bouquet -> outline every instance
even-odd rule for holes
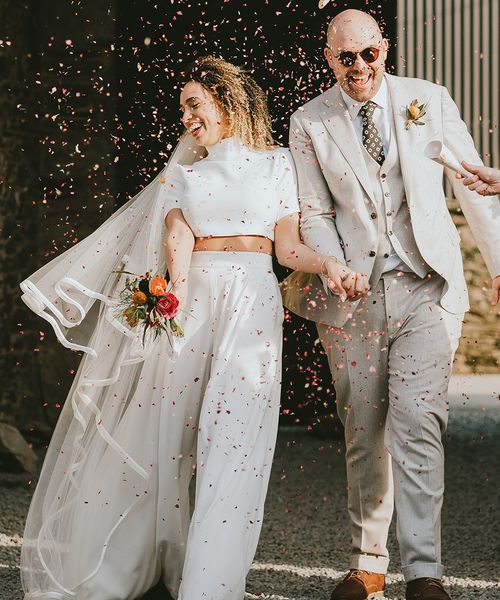
[[[179,337],[183,337],[184,333],[182,328],[176,320],[179,308],[179,299],[169,290],[166,279],[159,275],[152,275],[148,272],[142,277],[126,271],[115,271],[128,275],[125,281],[125,288],[120,292],[117,312],[119,317],[124,318],[129,326],[134,328],[139,326],[143,327],[142,341],[144,345],[146,335],[149,329],[153,331],[155,340],[163,332]]]

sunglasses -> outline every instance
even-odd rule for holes
[[[358,54],[366,63],[370,64],[374,62],[379,58],[380,52],[380,48],[376,47],[368,47],[359,52],[344,51],[335,57],[345,67],[350,67],[354,65],[356,61]],[[330,46],[328,46],[331,50]]]

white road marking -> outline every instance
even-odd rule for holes
[[[251,569],[257,571],[262,570],[280,572],[287,572],[304,578],[317,577],[325,579],[337,580],[345,575],[345,571],[340,571],[325,567],[304,567],[286,564],[260,563],[253,563]],[[500,589],[500,583],[493,581],[479,580],[471,578],[447,577],[443,577],[443,584],[451,586],[465,588],[483,588]],[[403,576],[399,574],[388,574],[386,579],[388,584],[404,581]]]
[[[324,567],[309,567],[287,564],[279,564],[254,562],[251,568],[254,571],[270,571],[278,573],[289,573],[304,578],[309,578],[314,577],[331,580],[337,580],[343,577],[346,572]],[[493,581],[475,579],[468,577],[463,578],[450,576],[442,578],[445,585],[457,588],[500,589],[500,583]],[[9,535],[0,532],[0,547],[20,548],[22,541],[22,537],[17,534]],[[262,594],[257,596],[252,594],[247,593],[246,598],[258,600],[312,600],[304,597],[295,598],[272,594]],[[386,580],[389,585],[398,582],[403,582],[403,577],[399,574],[388,574]],[[18,565],[6,564],[0,563],[0,568],[9,569],[18,569]]]
[[[253,600],[312,600],[309,598],[305,598],[303,597],[299,598],[295,598],[287,597],[279,595],[272,594],[272,595],[263,594],[257,595],[246,593],[244,597]]]
[[[17,534],[9,535],[0,532],[0,547],[20,547],[22,543],[22,537]]]

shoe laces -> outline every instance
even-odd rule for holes
[[[428,589],[431,587],[436,587],[440,589],[443,589],[443,587],[440,581],[436,579],[431,578],[427,578],[426,581],[426,589]]]
[[[360,581],[364,584],[363,578],[363,574],[366,573],[365,571],[353,569],[348,572],[344,579],[344,581],[346,581],[350,579],[356,579]]]
[[[425,578],[425,584],[419,592],[418,597],[424,592],[430,589],[431,588],[436,588],[444,591],[444,589],[440,580],[432,578]]]

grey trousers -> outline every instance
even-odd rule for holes
[[[350,567],[386,574],[389,559],[386,543],[394,505],[397,513],[397,533],[405,581],[421,577],[440,578],[442,574],[440,518],[444,487],[444,455],[441,436],[446,427],[448,415],[447,391],[453,358],[458,345],[464,315],[447,313],[439,304],[444,280],[433,272],[424,280],[413,274],[394,271],[384,274],[369,296],[362,300],[350,319],[342,329],[318,324],[319,335],[328,357],[337,396],[338,411],[345,428],[349,512],[352,536],[352,551]]]

